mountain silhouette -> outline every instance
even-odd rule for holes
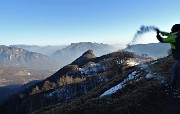
[[[31,52],[21,48],[10,47],[2,45],[0,47],[0,64],[5,66],[16,67],[25,67],[34,69],[38,69],[53,70],[57,68],[55,62],[56,61],[54,61],[47,56],[43,55],[39,53]]]

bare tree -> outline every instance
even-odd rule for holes
[[[126,61],[130,59],[131,58],[133,58],[135,54],[131,52],[123,51],[120,51],[112,53],[112,58],[108,60],[107,61],[107,65],[109,68],[111,70],[117,73],[121,73],[123,68],[126,64]]]

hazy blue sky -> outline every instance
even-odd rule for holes
[[[11,44],[26,44],[47,45],[51,45],[68,44],[72,42],[88,41],[93,42],[106,43],[113,44],[127,42],[131,40],[137,29],[142,25],[154,25],[158,26],[161,30],[170,31],[171,26],[176,23],[180,23],[180,0],[0,0],[0,44],[8,45]],[[157,42],[154,34],[146,34],[142,40],[146,42]]]

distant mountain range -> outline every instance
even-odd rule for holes
[[[95,55],[99,56],[110,53],[111,52],[116,51],[116,48],[110,45],[101,43],[84,42],[79,42],[81,43],[70,43],[72,44],[60,50],[57,50],[57,51],[53,53],[51,57],[55,59],[55,60],[60,62],[62,65],[66,65],[70,63],[81,55],[86,51],[89,50],[93,50]]]
[[[68,46],[47,46],[27,45],[12,45],[8,47],[9,46],[0,46],[0,63],[1,65],[17,67],[25,67],[39,69],[44,69],[55,70],[60,68],[70,63],[81,55],[86,51],[89,50],[93,50],[95,55],[99,56],[110,53],[119,49],[123,49],[119,47],[125,47],[122,45],[123,46],[117,45],[111,45],[99,43],[85,42],[80,42],[78,43],[72,43]],[[141,44],[131,45],[127,46],[124,50],[136,53],[140,55],[149,56],[154,58],[155,59],[167,56],[168,55],[168,51],[170,48],[169,44],[157,43],[153,43],[149,44]]]
[[[56,69],[57,69],[64,66],[65,65],[69,64],[74,60],[81,55],[86,51],[90,49],[94,50],[94,53],[98,56],[104,55],[117,50],[124,46],[116,45],[111,45],[100,43],[84,42],[81,42],[77,43],[71,43],[70,45],[66,46],[65,45],[61,46],[46,46],[28,45],[20,45],[22,44],[16,45],[10,45],[10,47],[12,47],[26,49],[26,50],[38,53],[49,56],[49,58],[50,58],[56,61]]]
[[[155,104],[159,103],[158,99],[164,99],[161,101],[165,101],[165,98],[161,97],[167,94],[164,90],[160,92],[159,91],[163,89],[160,84],[164,80],[157,80],[157,78],[152,78],[158,76],[154,70],[160,69],[166,65],[164,61],[169,60],[173,63],[171,56],[154,61],[149,56],[156,58],[166,56],[169,49],[169,45],[159,43],[153,44],[141,44],[128,46],[124,51],[119,51],[111,53],[98,57],[96,57],[92,49],[91,51],[89,48],[95,47],[95,49],[104,52],[104,53],[108,52],[108,49],[114,49],[108,45],[86,42],[87,43],[82,43],[74,43],[62,49],[55,52],[51,57],[56,58],[56,60],[60,62],[67,62],[71,56],[75,57],[78,52],[84,49],[88,49],[85,53],[83,53],[73,61],[66,65],[60,69],[55,73],[49,77],[39,82],[32,83],[20,92],[14,91],[14,88],[9,87],[5,88],[2,88],[2,92],[5,89],[9,91],[12,89],[16,94],[11,97],[10,99],[0,106],[0,112],[4,114],[15,114],[11,111],[16,109],[16,113],[24,114],[34,112],[31,114],[43,114],[45,110],[50,114],[55,110],[53,114],[62,113],[66,113],[71,105],[74,109],[70,109],[74,113],[75,110],[86,111],[88,107],[92,107],[88,111],[94,110],[94,113],[101,108],[106,109],[104,106],[108,107],[107,112],[110,109],[114,113],[118,113],[114,106],[119,110],[118,112],[123,112],[125,110],[130,111],[126,107],[129,106],[134,108],[130,108],[132,114],[135,108],[137,110],[143,106],[145,101],[148,105],[144,108],[145,112],[152,111],[151,107]],[[24,74],[28,74],[29,71],[25,71],[21,72],[17,72],[18,75]],[[126,51],[134,52],[140,54],[140,56],[132,53]],[[5,51],[6,53],[13,47],[5,47],[10,49]],[[118,102],[124,102],[117,107]],[[112,109],[112,104],[109,104],[110,101],[114,104]],[[97,102],[93,102],[96,100],[103,100]],[[133,66],[129,65],[129,63],[133,63]],[[134,105],[134,100],[138,102]],[[128,105],[125,107],[122,109],[123,105]],[[151,106],[151,100],[154,100],[152,104]],[[54,65],[60,64],[58,62],[57,62]],[[105,96],[101,97],[105,92]],[[149,97],[149,94],[154,97]],[[108,100],[113,95],[112,99]],[[90,103],[89,100],[94,100]],[[24,49],[18,48],[17,49],[22,50]],[[123,64],[120,62],[124,60]],[[134,107],[135,106],[139,106],[138,108]],[[157,62],[160,65],[156,65]],[[106,96],[108,102],[106,102]],[[118,97],[119,99],[113,99]],[[107,111],[105,111],[101,111],[103,113]],[[101,105],[96,105],[98,103]]]
[[[44,55],[50,56],[52,54],[56,51],[61,49],[67,46],[63,45],[59,46],[49,46],[51,45],[45,46],[31,45],[27,45],[19,44],[17,45],[10,45],[10,47],[20,48],[28,50],[28,51],[40,53]]]
[[[170,45],[169,44],[161,43],[152,43],[148,44],[142,44],[130,45],[128,46],[123,50],[136,53],[140,55],[149,56],[154,58],[155,59],[164,57],[168,55],[168,52],[170,48]]]
[[[35,69],[41,69],[54,70],[56,67],[55,61],[54,61],[47,56],[45,55],[39,54],[41,53],[31,52],[21,48],[10,47],[2,45],[0,47],[0,65],[8,66],[13,67],[25,67]]]

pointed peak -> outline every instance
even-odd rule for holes
[[[91,58],[95,58],[96,57],[93,52],[93,50],[89,50],[82,54],[83,57],[87,55],[89,55],[90,56],[91,54]]]
[[[96,57],[93,52],[93,50],[90,50],[86,51],[86,52],[82,54],[83,55],[78,58],[73,62],[70,64],[74,64],[80,66],[84,65],[85,63],[94,58],[96,58]]]

